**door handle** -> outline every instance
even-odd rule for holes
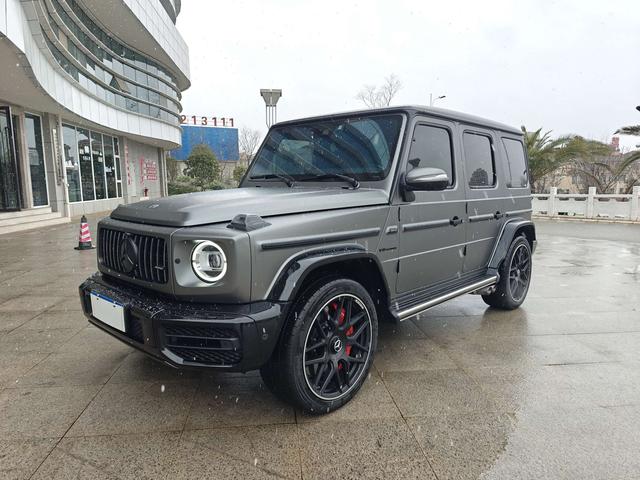
[[[503,218],[505,215],[506,214],[499,212],[501,211],[497,211],[494,215],[494,218],[497,219]]]
[[[463,223],[463,220],[460,218],[456,216],[455,216],[451,219],[450,220],[450,225],[454,226],[454,227]]]

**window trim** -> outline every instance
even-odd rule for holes
[[[469,185],[470,175],[466,180],[467,187],[472,190],[490,190],[497,189],[499,184],[498,173],[496,167],[496,151],[493,133],[485,131],[466,128],[462,130],[461,137],[461,145],[464,157],[465,173],[467,173],[467,152],[464,143],[464,135],[468,133],[473,135],[482,136],[488,138],[490,143],[490,148],[492,160],[493,178],[493,184],[488,186],[473,186]]]
[[[448,132],[449,138],[449,143],[451,155],[451,159],[452,183],[443,190],[454,190],[457,188],[458,178],[456,167],[456,159],[454,146],[453,142],[454,134],[453,130],[447,125],[430,122],[418,119],[413,126],[413,130],[411,133],[411,143],[415,135],[415,131],[418,126],[424,126],[442,129]],[[404,167],[404,172],[406,175],[411,153],[411,145],[409,145],[407,160]]]
[[[79,150],[77,147],[77,130],[79,128],[89,131],[89,140],[91,159],[91,163],[93,178],[93,186],[94,198],[90,200],[85,200],[82,185],[82,174],[80,166],[78,162],[78,170],[80,190],[80,200],[73,201],[69,200],[69,204],[75,204],[92,202],[105,201],[124,198],[124,189],[121,185],[122,194],[118,196],[118,189],[117,185],[118,181],[122,185],[122,178],[117,181],[117,173],[116,176],[116,196],[111,198],[108,194],[106,185],[106,172],[104,173],[105,183],[105,191],[106,197],[103,199],[96,199],[95,174],[93,164],[93,151],[91,134],[94,133],[101,135],[103,148],[104,146],[104,136],[106,135],[112,137],[112,147],[114,150],[114,168],[115,166],[116,159],[120,160],[120,155],[115,155],[115,140],[119,141],[119,137],[110,133],[105,133],[102,131],[78,126],[71,123],[62,122],[62,127],[73,128],[76,133],[76,148],[79,163],[80,162],[80,155]],[[62,138],[63,146],[64,144],[64,132]],[[122,165],[120,165],[121,175],[122,173]],[[65,188],[70,188],[67,184]],[[103,158],[104,156],[104,147],[103,149]]]

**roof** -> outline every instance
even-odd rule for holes
[[[285,121],[277,123],[276,125],[284,125],[329,118],[362,115],[370,115],[373,113],[392,113],[399,112],[411,114],[423,114],[432,117],[455,121],[467,124],[494,129],[513,134],[522,135],[522,131],[520,129],[498,122],[473,115],[446,109],[415,105],[410,106],[405,106],[389,107],[361,110],[350,111],[309,117]]]

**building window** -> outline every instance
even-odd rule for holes
[[[77,128],[77,139],[78,151],[80,162],[80,167],[82,190],[82,195],[83,201],[93,200],[95,199],[94,186],[93,169],[90,146],[89,131],[81,128]]]
[[[453,185],[454,181],[453,161],[450,132],[444,128],[420,124],[415,127],[412,143],[409,156],[409,168],[426,167],[438,168],[446,172],[449,179],[449,185]]]
[[[70,202],[97,200],[122,197],[120,157],[118,138],[81,128],[63,124],[63,138],[69,198]]]
[[[31,184],[33,203],[34,206],[43,206],[48,205],[48,197],[47,190],[46,173],[43,149],[41,122],[40,117],[29,114],[25,114],[25,129]]]
[[[63,144],[65,159],[65,165],[68,189],[69,202],[77,202],[82,201],[79,163],[77,149],[76,129],[67,125],[63,125]]]
[[[483,135],[464,131],[463,140],[469,187],[474,188],[486,188],[494,186],[496,178],[492,145],[490,137]]]
[[[91,139],[91,147],[95,185],[96,198],[98,200],[107,198],[105,173],[103,152],[102,143],[102,135],[92,131],[90,135]]]

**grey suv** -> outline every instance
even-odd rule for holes
[[[464,293],[478,293],[490,307],[515,309],[525,300],[531,276],[531,257],[536,244],[525,150],[519,129],[456,112],[422,107],[400,107],[332,115],[279,123],[270,129],[238,189],[188,194],[120,206],[98,226],[98,272],[80,286],[81,303],[89,321],[122,341],[172,366],[238,371],[260,368],[264,381],[273,392],[307,411],[325,413],[350,401],[366,379],[376,350],[378,321],[401,321]]]

